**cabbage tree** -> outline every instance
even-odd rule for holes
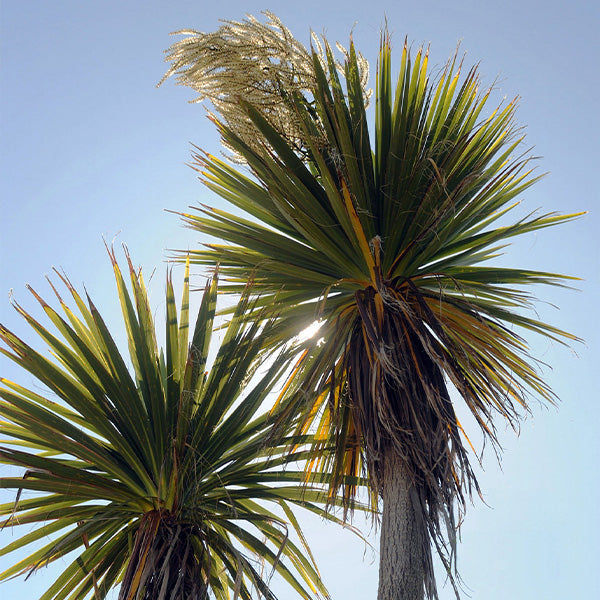
[[[53,327],[44,326],[15,301],[14,306],[51,353],[37,350],[0,325],[1,352],[42,384],[32,390],[5,379],[0,379],[0,461],[25,470],[23,475],[0,478],[1,487],[15,492],[15,500],[0,506],[2,538],[13,528],[19,534],[0,549],[0,557],[30,547],[29,553],[0,573],[0,580],[31,573],[65,556],[68,565],[40,598],[47,600],[105,598],[110,590],[120,585],[120,600],[181,600],[275,598],[268,584],[274,571],[303,599],[327,595],[291,507],[295,505],[332,519],[321,507],[325,497],[294,464],[307,456],[302,438],[272,435],[273,416],[262,407],[287,365],[289,357],[281,352],[257,372],[266,355],[264,341],[276,324],[272,321],[243,319],[250,306],[248,293],[242,296],[227,327],[211,367],[208,362],[217,294],[217,276],[208,281],[195,323],[190,327],[188,268],[185,275],[181,308],[177,312],[171,276],[167,276],[165,350],[159,352],[152,313],[141,271],[134,269],[128,254],[129,288],[112,251],[111,256],[130,354],[123,357],[93,301],[80,295],[64,275],[57,275],[73,307],[53,283],[59,311],[31,290]],[[295,528],[299,534],[297,544],[290,535]]]
[[[167,57],[178,80],[214,103],[216,126],[241,168],[199,149],[194,162],[205,184],[237,209],[233,212],[202,206],[182,216],[188,226],[219,240],[191,253],[191,263],[209,266],[219,262],[227,292],[240,293],[252,277],[257,310],[276,305],[276,322],[268,337],[271,345],[283,344],[313,322],[320,322],[319,343],[307,346],[278,405],[290,420],[300,419],[299,432],[316,432],[309,472],[330,473],[332,498],[340,489],[348,506],[357,492],[346,477],[367,474],[373,504],[382,507],[379,600],[437,598],[431,548],[436,549],[453,583],[457,520],[471,494],[479,491],[469,439],[457,417],[455,403],[464,403],[485,439],[498,449],[497,422],[514,425],[529,409],[530,397],[552,403],[555,397],[539,372],[525,335],[538,334],[563,343],[574,338],[532,315],[532,285],[565,285],[571,278],[558,274],[502,265],[494,260],[513,238],[566,222],[576,216],[536,213],[523,216],[516,207],[523,194],[537,181],[531,157],[523,147],[523,133],[515,123],[516,100],[490,108],[490,90],[482,87],[476,67],[466,70],[455,55],[434,77],[428,73],[428,52],[402,47],[397,76],[392,75],[392,52],[387,32],[382,35],[374,94],[374,128],[369,125],[364,63],[351,41],[340,66],[326,40],[310,50],[272,53],[272,39],[258,34],[256,20],[228,23],[212,34],[192,33],[172,46]],[[283,49],[293,36],[271,15],[264,27]]]

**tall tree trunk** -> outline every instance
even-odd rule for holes
[[[425,534],[423,520],[415,511],[415,501],[417,497],[411,481],[404,463],[391,447],[384,456],[383,507],[380,542],[380,560],[378,600],[422,600],[424,596],[424,567],[426,563],[424,555]]]

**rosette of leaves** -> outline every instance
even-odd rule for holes
[[[14,307],[48,347],[52,356],[46,356],[1,326],[2,353],[35,377],[47,392],[34,391],[2,378],[0,382],[1,462],[25,469],[25,475],[0,478],[0,487],[15,490],[16,501],[0,506],[4,533],[24,525],[28,531],[2,548],[0,556],[32,545],[31,553],[0,573],[0,580],[29,573],[60,558],[76,556],[42,596],[42,600],[104,598],[113,587],[120,585],[120,600],[136,600],[229,598],[274,597],[268,586],[271,573],[276,572],[304,599],[327,595],[291,507],[297,505],[324,516],[317,503],[325,497],[292,463],[306,457],[301,438],[271,435],[272,416],[259,410],[278,381],[288,359],[285,353],[273,357],[261,373],[255,372],[265,357],[264,340],[274,326],[273,321],[245,321],[249,294],[244,293],[226,329],[211,368],[207,365],[217,293],[217,276],[207,283],[190,340],[188,267],[186,271],[181,308],[178,315],[171,276],[167,276],[165,352],[158,350],[152,314],[141,271],[135,270],[127,254],[130,283],[129,290],[114,255],[110,251],[129,347],[128,359],[122,356],[97,308],[88,297],[86,303],[64,275],[59,275],[77,309],[73,310],[53,286],[63,314],[33,292],[56,331],[49,330],[17,303]],[[294,528],[300,536],[297,545],[289,535]]]

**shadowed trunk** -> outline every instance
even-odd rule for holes
[[[194,551],[192,544],[192,534],[198,534],[198,528],[186,523],[180,522],[167,510],[151,510],[141,517],[141,525],[135,534],[133,547],[120,589],[119,600],[208,600],[208,585],[203,572],[202,558],[206,555]]]
[[[404,463],[395,451],[391,448],[386,451],[385,458],[383,488],[383,513],[381,526],[378,600],[422,600],[424,596],[424,579],[426,561],[424,555],[425,532],[423,520],[415,510],[415,506],[418,502],[417,496]]]

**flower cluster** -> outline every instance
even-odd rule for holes
[[[166,52],[166,60],[172,64],[159,84],[175,74],[177,83],[194,89],[199,95],[193,102],[210,101],[213,107],[212,116],[221,121],[254,149],[260,150],[259,136],[244,107],[245,102],[259,111],[273,127],[300,151],[306,146],[296,112],[287,99],[298,93],[309,101],[315,84],[315,72],[312,53],[292,35],[288,28],[271,12],[265,11],[265,24],[251,15],[241,21],[225,21],[215,32],[205,33],[194,30],[181,30],[173,34],[187,36],[173,44]],[[312,33],[312,49],[327,73],[325,51],[318,37]],[[367,61],[360,55],[359,60],[361,83],[367,101],[369,94],[366,88],[369,72]],[[347,51],[338,43],[337,48],[347,58]],[[340,62],[338,68],[343,74],[343,66]]]

